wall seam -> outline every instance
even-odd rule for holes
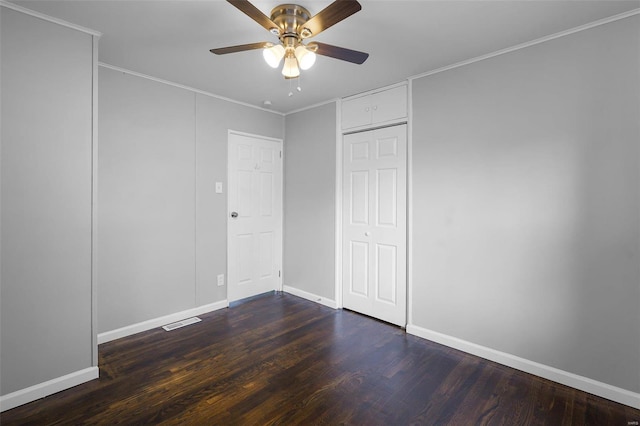
[[[197,212],[198,202],[198,181],[197,174],[198,170],[197,163],[197,139],[198,141],[197,132],[197,93],[193,93],[194,99],[194,105],[193,109],[194,117],[194,191],[194,307],[198,306],[198,245],[197,220],[198,216]]]
[[[413,166],[413,111],[412,80],[408,80],[407,89],[407,162],[407,186],[406,213],[407,227],[406,232],[407,238],[406,242],[407,258],[406,270],[407,276],[406,280],[407,284],[406,328],[408,325],[413,323],[413,308],[412,304],[413,298]]]
[[[342,254],[342,168],[342,138],[343,138],[341,117],[342,113],[342,99],[336,100],[336,121],[335,162],[336,172],[335,179],[335,258],[335,293],[334,298],[336,302],[336,307],[339,309],[343,307],[343,302],[342,298],[343,288],[342,275],[343,271]]]
[[[98,205],[97,201],[98,181],[98,78],[98,68],[97,64],[98,50],[98,37],[94,35],[92,38],[92,124],[91,147],[91,198],[90,202],[91,226],[90,245],[91,297],[91,338],[92,366],[98,366],[98,345],[97,341],[98,325],[98,319],[97,312],[98,308],[97,289],[98,284],[97,271],[97,260],[98,244],[97,240],[98,226]]]

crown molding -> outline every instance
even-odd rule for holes
[[[284,114],[280,112],[256,106],[251,104],[225,97],[208,92],[188,86],[162,79],[141,73],[105,63],[99,61],[98,65],[101,67],[124,73],[143,78],[163,84],[186,90],[196,93],[244,106],[275,114],[280,116],[284,116]]]
[[[65,21],[24,7],[15,4],[4,0],[0,0],[0,6],[20,12],[34,17],[72,29],[85,33],[89,34],[96,37],[101,37],[103,33],[88,28]]]
[[[503,49],[483,55],[439,68],[409,77],[408,80],[413,80],[432,75],[478,62],[529,47],[563,37],[576,33],[640,14],[640,8],[632,10],[615,15],[563,31],[546,36],[527,42]]]
[[[335,99],[330,99],[326,101],[321,102],[307,106],[303,107],[284,113],[285,116],[301,112],[319,107],[337,102],[340,98],[333,98]]]

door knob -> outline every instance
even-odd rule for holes
[[[238,217],[238,213],[234,211],[235,212],[231,212],[231,216],[232,218],[236,218]]]
[[[370,231],[369,233],[368,231],[363,234],[368,237],[369,235],[370,237]]]

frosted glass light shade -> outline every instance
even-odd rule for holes
[[[279,64],[285,53],[285,50],[283,46],[279,44],[277,44],[269,48],[265,48],[263,51],[263,56],[268,65],[273,68],[277,68]]]
[[[302,70],[306,70],[310,68],[315,62],[316,58],[316,54],[308,49],[303,45],[299,45],[295,50],[295,55],[298,61],[299,65]]]
[[[288,55],[285,59],[283,68],[282,73],[285,77],[292,78],[298,77],[300,74],[300,72],[296,58],[292,55],[290,56]]]

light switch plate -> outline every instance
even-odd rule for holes
[[[223,191],[223,189],[222,182],[216,182],[215,185],[215,192],[218,193],[222,193]]]

